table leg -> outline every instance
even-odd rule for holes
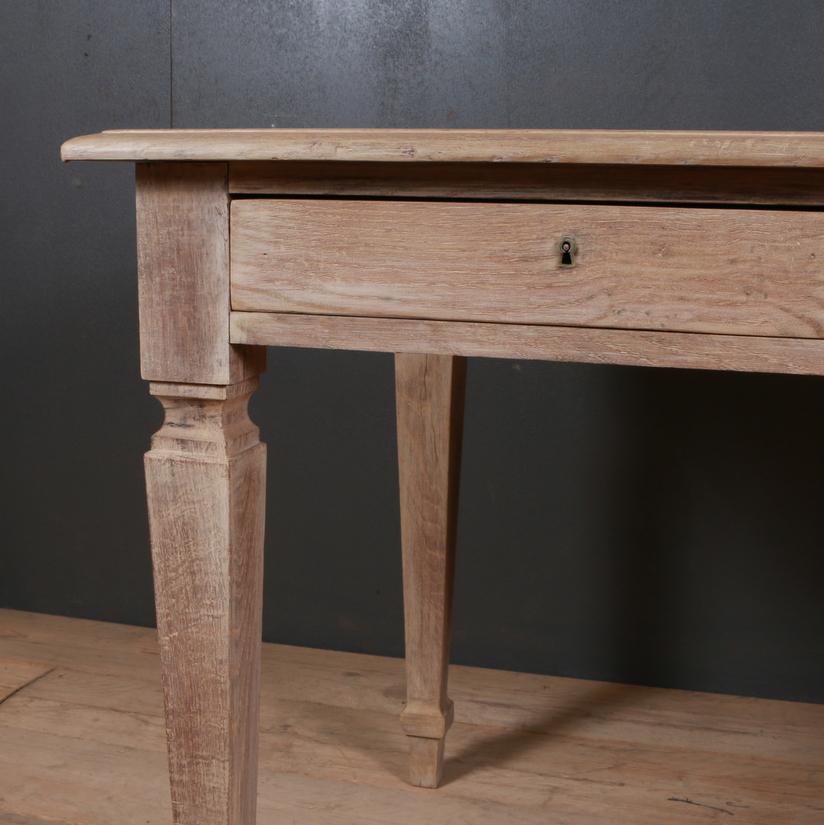
[[[434,788],[439,784],[442,771],[444,739],[452,720],[452,704],[447,695],[447,674],[451,628],[451,608],[465,374],[465,359],[452,356],[397,354],[395,358],[406,652],[407,702],[400,721],[410,743],[410,782],[415,785]]]
[[[249,419],[245,408],[258,380],[253,379],[226,386],[151,383],[151,392],[164,404],[165,420],[145,458],[145,463],[168,744],[173,814],[175,825],[254,825],[256,809],[265,475],[265,446],[258,441],[258,429]]]

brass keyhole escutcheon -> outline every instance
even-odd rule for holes
[[[561,266],[570,266],[574,265],[574,259],[577,252],[577,246],[573,238],[566,237],[561,239],[560,246],[561,258],[560,262]]]

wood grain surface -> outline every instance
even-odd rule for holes
[[[225,164],[138,164],[136,170],[137,247],[141,361],[141,373],[144,379],[209,384],[228,384],[256,374],[263,368],[263,351],[231,347],[228,340],[229,286],[229,211]]]
[[[437,792],[423,791],[406,784],[408,746],[396,720],[405,696],[403,660],[266,644],[262,650],[260,825],[294,822],[309,825],[417,824],[515,825],[707,825],[727,822],[740,825],[820,825],[824,771],[824,706],[650,688],[457,666],[450,668],[450,691],[456,703],[456,719],[446,743],[444,782]],[[0,705],[0,823],[16,825],[171,825],[156,631],[150,629],[0,610],[0,662],[24,663],[45,673]]]
[[[714,821],[820,823],[824,764],[818,715],[688,698],[671,708],[646,692],[643,707],[609,731],[610,707],[633,701],[621,686],[592,686],[589,702],[545,702],[561,682],[490,674],[464,686],[468,711],[458,710],[451,762],[444,738],[454,716],[447,685],[464,355],[476,355],[822,374],[824,337],[824,213],[814,209],[711,208],[708,204],[818,206],[824,189],[824,133],[374,130],[125,130],[77,138],[63,145],[63,159],[136,160],[141,367],[166,413],[145,459],[174,825],[254,825],[258,794],[269,822],[544,823],[548,814],[572,825],[644,825]],[[375,349],[395,352],[407,661],[403,728],[409,741],[408,774],[415,785],[436,787],[444,773],[446,794],[415,800],[399,782],[406,760],[389,725],[404,694],[398,675],[374,659],[333,657],[333,670],[303,651],[285,686],[268,671],[276,699],[258,724],[265,452],[246,410],[266,344]],[[110,631],[0,614],[13,630],[0,632],[0,814],[18,825],[167,821],[156,788],[163,765],[157,691],[144,675],[159,668],[138,633],[112,632],[125,646],[100,647]],[[37,777],[48,771],[48,802]],[[44,628],[65,644],[43,641]],[[566,267],[561,243],[573,248]]]
[[[805,168],[608,165],[602,163],[581,165],[477,162],[420,163],[305,161],[240,161],[229,163],[229,188],[232,193],[250,195],[307,195],[371,197],[474,198],[483,199],[550,200],[799,205],[824,205],[824,169]]]
[[[824,340],[771,338],[741,336],[479,323],[470,323],[267,313],[233,312],[231,316],[232,340],[241,343],[277,346],[436,354],[608,364],[775,373],[824,375]]]
[[[258,429],[247,417],[246,408],[257,381],[251,380],[224,388],[206,387],[198,399],[196,388],[153,383],[152,391],[164,405],[165,419],[145,460],[157,613],[166,713],[174,825],[254,825],[257,789],[259,667],[261,635],[263,533],[265,501],[265,447],[258,441]]]
[[[285,312],[705,332],[728,334],[818,338],[824,334],[824,213],[811,211],[546,204],[268,199],[232,201],[231,254],[232,302],[233,310]],[[573,266],[563,266],[559,244],[567,237],[577,246]]]
[[[494,162],[664,165],[824,167],[824,132],[767,132],[571,130],[403,129],[155,129],[151,130],[114,130],[73,138],[61,146],[62,160],[158,160],[162,161],[303,160],[422,162]]]
[[[465,359],[441,355],[397,354],[395,360],[397,431],[403,571],[407,703],[400,721],[410,740],[410,780],[414,785],[435,788],[441,780],[445,735],[452,722],[453,710],[447,689],[458,497],[466,367]]]

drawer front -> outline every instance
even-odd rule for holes
[[[818,338],[824,333],[824,213],[812,211],[721,209],[690,207],[350,200],[233,200],[231,210],[231,306],[236,310],[668,330]],[[572,265],[566,265],[561,247],[564,240],[572,242]]]

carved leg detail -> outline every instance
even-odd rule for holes
[[[165,409],[165,422],[154,438],[145,462],[168,743],[173,815],[175,825],[255,825],[256,802],[265,476],[265,447],[258,441],[258,429],[247,417],[247,403],[258,382],[254,379],[227,386],[150,384]]]
[[[447,675],[451,629],[451,612],[465,372],[465,359],[451,356],[397,354],[395,360],[403,566],[407,688],[407,703],[401,717],[402,727],[410,739],[410,782],[421,787],[437,787],[441,778],[445,735],[452,721],[452,704],[447,695]]]

